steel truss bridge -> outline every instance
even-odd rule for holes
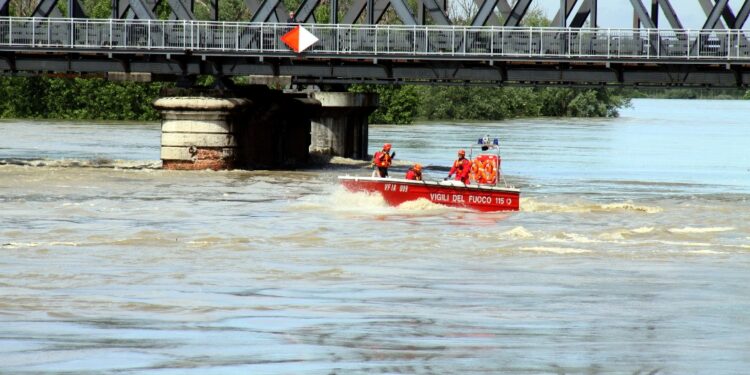
[[[698,0],[707,15],[702,29],[685,30],[669,0],[652,0],[649,9],[639,0],[629,0],[633,9],[633,29],[598,28],[597,13],[601,5],[595,0],[562,0],[552,27],[520,27],[533,1],[482,0],[469,25],[457,26],[446,16],[447,0],[418,0],[417,11],[408,7],[405,0],[355,0],[344,12],[335,0],[330,0],[330,23],[316,23],[313,13],[323,0],[305,0],[296,10],[298,21],[321,40],[299,55],[282,44],[279,38],[294,25],[276,22],[285,18],[286,10],[280,0],[244,0],[253,17],[247,22],[225,22],[195,19],[192,0],[168,0],[171,20],[159,20],[153,15],[160,2],[148,0],[113,0],[112,19],[88,19],[77,0],[67,0],[68,18],[62,18],[56,0],[41,0],[32,17],[10,17],[8,0],[0,0],[0,72],[7,74],[142,72],[165,78],[184,77],[206,74],[221,76],[246,75],[291,76],[299,83],[361,83],[439,82],[464,84],[661,85],[718,87],[750,87],[750,30],[742,29],[750,13],[750,0],[744,1],[736,14],[727,0]],[[390,8],[403,25],[378,24]],[[218,0],[211,0],[211,18],[218,18]],[[669,28],[659,28],[660,15],[669,22]]]

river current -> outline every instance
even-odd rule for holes
[[[750,101],[636,100],[615,119],[522,119],[493,123],[431,124],[370,127],[370,154],[389,141],[397,153],[392,175],[401,175],[411,161],[425,164],[427,179],[443,179],[458,149],[469,146],[485,134],[500,138],[506,180],[523,190],[520,213],[480,213],[418,201],[390,208],[379,197],[345,192],[337,183],[336,175],[369,175],[366,163],[337,159],[332,164],[295,171],[165,171],[159,169],[160,124],[96,124],[14,121],[0,123],[0,374],[362,374],[366,373],[447,374],[747,374],[750,370],[750,126]]]

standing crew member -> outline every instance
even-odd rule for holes
[[[289,14],[289,16],[286,22],[291,24],[293,23],[297,23],[296,16],[294,11],[290,11]]]
[[[471,168],[471,162],[465,158],[465,152],[463,149],[458,151],[458,159],[453,163],[453,167],[450,169],[448,177],[449,179],[455,172],[455,180],[461,181],[465,184],[469,184],[469,176]]]
[[[395,150],[393,153],[389,153],[391,149],[391,143],[387,143],[383,145],[382,150],[375,153],[373,157],[372,164],[375,168],[373,173],[373,177],[379,177],[383,178],[388,177],[388,169],[392,162],[392,160],[395,156]]]
[[[408,180],[415,180],[422,181],[422,168],[421,164],[417,163],[416,163],[413,167],[408,170],[405,178]]]

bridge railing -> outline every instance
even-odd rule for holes
[[[302,54],[309,57],[355,57],[430,58],[484,59],[505,58],[566,59],[581,58],[611,60],[615,59],[660,60],[750,60],[750,31],[742,30],[583,29],[567,28],[431,26],[310,24],[304,26],[320,40]],[[13,50],[33,49],[64,50],[171,52],[216,53],[242,55],[289,55],[293,53],[279,39],[295,25],[271,23],[185,21],[34,18],[0,17],[0,49]]]

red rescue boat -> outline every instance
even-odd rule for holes
[[[405,202],[420,199],[425,199],[431,202],[448,206],[467,208],[482,211],[519,211],[520,190],[507,184],[501,173],[498,139],[490,143],[488,136],[479,140],[478,145],[480,150],[476,157],[471,157],[474,152],[473,146],[469,158],[472,162],[472,179],[468,185],[460,181],[421,181],[396,178],[363,177],[351,176],[339,176],[340,183],[348,190],[354,192],[380,193],[387,203],[393,205],[399,205]]]

